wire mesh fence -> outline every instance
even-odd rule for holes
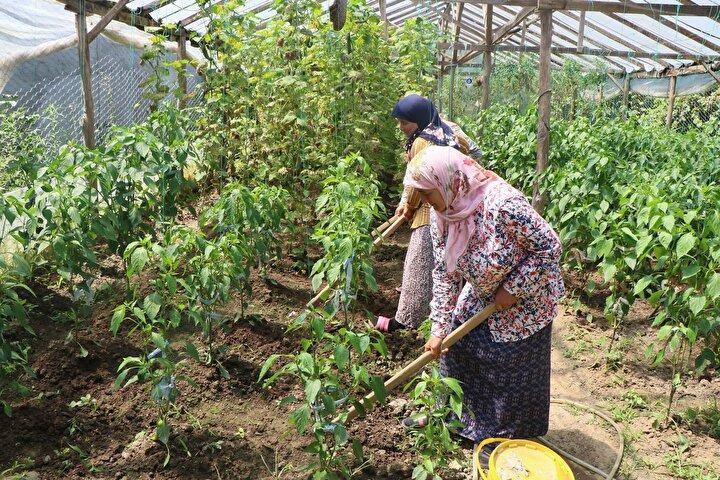
[[[85,112],[80,74],[76,72],[44,79],[27,88],[2,97],[0,105],[10,113],[21,114],[31,121],[25,127],[41,138],[45,147],[52,151],[71,141],[82,141],[82,119]],[[98,143],[103,142],[113,126],[129,126],[143,121],[148,117],[154,102],[143,94],[143,86],[152,74],[151,69],[140,65],[130,65],[107,55],[92,64],[92,91],[95,109],[95,130]],[[188,91],[195,93],[189,96],[188,105],[192,114],[198,115],[196,105],[200,102],[202,85],[200,77],[190,73],[187,77]],[[165,81],[172,83],[176,82],[174,74]],[[171,94],[164,101],[176,101]]]
[[[701,93],[679,94],[674,100],[671,117],[668,117],[668,104],[667,87],[662,82],[669,83],[668,78],[642,79],[645,83],[657,81],[659,88],[653,95],[629,92],[626,100],[609,79],[605,72],[588,72],[569,66],[553,70],[552,79],[552,117],[559,119],[571,120],[581,115],[593,119],[599,115],[621,119],[633,118],[678,130],[683,132],[699,128],[711,121],[720,121],[720,85],[708,85]],[[524,59],[495,62],[490,79],[490,105],[506,105],[515,107],[523,113],[537,101],[537,64],[533,54],[527,54]],[[474,118],[482,108],[483,85],[482,68],[458,67],[455,73],[447,72],[438,84],[435,99],[444,115],[450,115],[450,98],[452,94],[452,113],[455,118]],[[678,84],[689,83],[692,79],[679,77]],[[604,93],[614,90],[610,96]]]

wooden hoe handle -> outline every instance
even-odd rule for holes
[[[489,316],[496,312],[496,308],[495,304],[490,304],[467,321],[450,333],[442,342],[441,349],[445,349],[451,347],[476,327],[486,321]],[[413,377],[435,358],[431,352],[424,352],[423,354],[387,380],[384,385],[387,393],[405,383]],[[374,391],[364,397],[361,402],[366,412],[370,410],[376,401],[376,397]],[[355,407],[351,407],[348,413],[347,422],[349,422],[356,418],[359,414]]]
[[[402,224],[406,220],[404,216],[399,216],[394,220],[390,226],[385,229],[379,237],[377,237],[373,243],[373,246],[377,246],[384,240],[390,236],[395,233],[395,232]]]
[[[395,221],[398,217],[395,215],[376,228],[376,229],[371,232],[371,236],[376,237],[378,236]]]
[[[385,239],[394,233],[406,219],[402,216],[394,216],[376,229],[373,234],[383,233],[375,239],[372,246],[376,246],[379,244]],[[331,289],[330,285],[326,285],[321,291],[305,305],[309,308],[315,306],[319,301],[325,298]]]

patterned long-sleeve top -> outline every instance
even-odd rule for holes
[[[477,226],[466,251],[459,257],[456,270],[451,274],[447,272],[444,253],[446,239],[440,236],[433,210],[431,225],[435,262],[433,274],[433,298],[431,305],[432,335],[443,338],[453,329],[452,316],[454,311],[465,306],[458,304],[462,278],[471,284],[482,307],[493,302],[495,291],[502,285],[511,294],[518,298],[518,302],[507,309],[494,314],[487,320],[494,342],[518,341],[530,336],[550,323],[556,315],[558,302],[565,292],[559,264],[561,244],[557,235],[550,226],[530,205],[521,193],[502,180],[488,187],[484,200],[473,215]]]

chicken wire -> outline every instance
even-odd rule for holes
[[[585,116],[592,119],[599,115],[621,118],[633,117],[662,126],[667,126],[669,77],[645,78],[632,78],[626,106],[619,87],[604,74],[596,72],[595,80],[589,84],[573,77],[563,77],[562,67],[556,67],[552,74],[552,117],[561,119],[570,120],[577,116]],[[670,127],[680,131],[702,128],[707,122],[720,121],[720,86],[713,76],[707,73],[695,73],[678,76],[672,118]],[[537,68],[522,65],[516,60],[495,62],[490,79],[490,105],[515,105],[522,113],[537,100]],[[450,85],[453,75],[445,74],[433,95],[435,101],[443,114],[450,115],[450,96],[452,91],[453,100],[453,113],[455,118],[474,118],[481,109],[482,87],[481,80],[483,69],[480,64],[474,67],[461,66],[456,69],[454,89]],[[714,64],[714,70],[720,70],[720,65]],[[614,80],[622,85],[623,78]]]
[[[28,88],[4,95],[2,101],[12,111],[20,112],[32,118],[34,131],[43,139],[46,147],[53,150],[71,141],[83,142],[82,121],[84,114],[84,107],[81,78],[78,70],[72,73],[43,79]],[[143,85],[152,75],[151,69],[145,66],[133,66],[109,56],[105,56],[91,64],[92,89],[95,111],[95,128],[97,143],[104,142],[112,126],[129,126],[144,121],[150,114],[153,101],[143,95]],[[189,96],[187,107],[192,118],[198,115],[197,105],[200,101],[202,84],[199,76],[189,73],[186,77],[189,92],[195,92]],[[172,90],[177,85],[174,73],[166,80]],[[165,101],[176,101],[172,95],[168,95]]]

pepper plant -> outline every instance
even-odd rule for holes
[[[17,339],[23,332],[33,337],[34,332],[28,321],[27,315],[28,305],[18,292],[24,291],[32,296],[32,292],[25,283],[31,274],[30,266],[24,258],[15,252],[10,257],[8,262],[0,255],[0,404],[5,415],[12,416],[12,399],[26,395],[30,392],[20,379],[23,377],[30,378],[34,375],[28,361],[28,355],[29,347],[22,341]]]
[[[370,256],[374,240],[370,234],[372,222],[381,216],[385,209],[379,198],[379,183],[375,179],[370,165],[360,156],[354,154],[339,160],[323,183],[323,189],[316,202],[316,215],[320,218],[312,238],[320,243],[325,251],[325,255],[315,263],[310,273],[313,289],[317,291],[324,281],[335,287],[345,303],[352,299],[362,283],[373,291],[377,289]]]
[[[441,475],[447,468],[451,461],[459,456],[460,448],[458,442],[450,435],[462,429],[461,419],[463,414],[463,391],[458,381],[454,378],[443,376],[438,372],[437,368],[433,368],[430,373],[424,372],[412,380],[404,389],[410,394],[411,405],[425,421],[423,427],[410,430],[410,438],[413,448],[419,457],[418,462],[412,473],[412,480],[441,480]]]
[[[385,357],[388,351],[381,333],[375,331],[355,332],[344,327],[332,332],[328,329],[334,312],[316,309],[305,311],[295,323],[295,327],[302,325],[309,327],[310,338],[301,340],[301,352],[291,355],[272,354],[266,361],[261,369],[259,379],[266,388],[281,378],[289,376],[296,378],[302,383],[304,395],[300,398],[290,395],[280,402],[284,405],[297,405],[290,415],[290,422],[300,434],[310,435],[310,442],[304,450],[313,455],[313,460],[302,468],[314,479],[349,479],[364,466],[365,460],[360,442],[356,439],[351,441],[346,428],[347,407],[351,405],[363,409],[360,401],[367,392],[374,391],[379,401],[384,402],[387,395],[382,378],[371,374],[366,363],[373,351]],[[280,360],[285,360],[284,364],[273,373],[270,369]]]

